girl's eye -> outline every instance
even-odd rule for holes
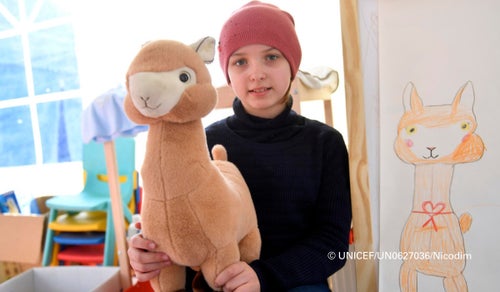
[[[234,64],[234,65],[239,66],[245,65],[247,63],[245,59],[239,59],[235,61]]]
[[[417,129],[415,126],[410,126],[406,127],[406,132],[408,135],[412,135],[416,133]]]
[[[278,59],[279,57],[279,56],[275,54],[271,54],[266,56],[267,60],[273,61]]]

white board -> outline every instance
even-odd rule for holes
[[[424,188],[415,175],[416,165],[402,161],[397,155],[394,146],[398,131],[398,124],[404,112],[403,100],[404,90],[409,82],[413,83],[424,105],[438,106],[451,104],[459,89],[469,81],[473,87],[474,101],[473,108],[477,126],[475,133],[480,136],[485,146],[484,154],[473,162],[454,164],[449,193],[450,203],[448,207],[458,216],[468,212],[472,217],[472,224],[469,230],[462,235],[467,258],[462,273],[469,291],[497,291],[496,280],[500,266],[500,227],[500,141],[498,127],[500,123],[500,33],[499,2],[494,0],[467,1],[463,0],[423,0],[419,1],[401,0],[379,0],[380,132],[380,252],[401,252],[400,246],[404,227],[414,208],[414,190]],[[379,291],[397,291],[402,288],[399,279],[402,261],[381,255],[379,269]],[[445,291],[442,276],[431,276],[418,272],[418,291]],[[440,218],[446,215],[436,215],[426,214],[427,220]],[[426,227],[432,227],[434,223],[430,222]]]

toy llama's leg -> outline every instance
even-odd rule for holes
[[[239,253],[238,247],[236,243],[232,243],[222,248],[219,248],[217,251],[211,252],[207,259],[201,266],[201,270],[204,277],[206,281],[212,289],[217,290],[214,283],[216,276],[225,268],[231,264],[238,262],[240,258]]]
[[[400,285],[401,291],[406,292],[416,292],[417,290],[417,273],[416,269],[412,268],[408,262],[404,262],[401,267],[400,274]]]
[[[185,285],[186,279],[185,272],[185,267],[176,265],[172,265],[165,268],[160,272],[159,276],[155,278],[150,281],[152,287],[156,292],[173,291],[185,291]]]
[[[259,258],[260,254],[261,240],[260,234],[258,228],[255,228],[240,241],[239,246],[241,260],[248,263],[254,260]]]
[[[443,282],[445,290],[448,292],[454,291],[461,292],[467,292],[468,290],[467,284],[465,279],[462,273],[461,273],[456,276],[452,277],[448,277],[444,278]]]

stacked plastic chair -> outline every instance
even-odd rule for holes
[[[46,205],[50,210],[43,257],[43,266],[57,265],[61,262],[67,263],[74,262],[87,265],[101,265],[110,266],[116,264],[115,255],[115,236],[104,149],[103,143],[91,141],[83,145],[83,152],[82,159],[85,176],[84,189],[78,194],[56,196],[46,201]],[[132,214],[130,210],[134,210],[134,190],[136,186],[135,155],[135,142],[133,138],[120,137],[115,140],[115,146],[121,194],[125,219],[128,222],[132,222]]]

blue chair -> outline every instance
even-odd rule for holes
[[[46,201],[46,206],[50,209],[42,264],[46,266],[56,264],[54,251],[58,252],[58,247],[54,250],[54,246],[58,245],[53,238],[60,232],[66,231],[75,232],[105,231],[103,265],[110,266],[115,263],[115,236],[105,157],[103,144],[93,141],[83,145],[83,152],[82,159],[85,176],[84,189],[79,194],[56,196]],[[134,186],[136,177],[135,164],[135,139],[121,137],[114,140],[123,208],[126,221],[132,222],[132,214],[128,206],[134,198]]]

